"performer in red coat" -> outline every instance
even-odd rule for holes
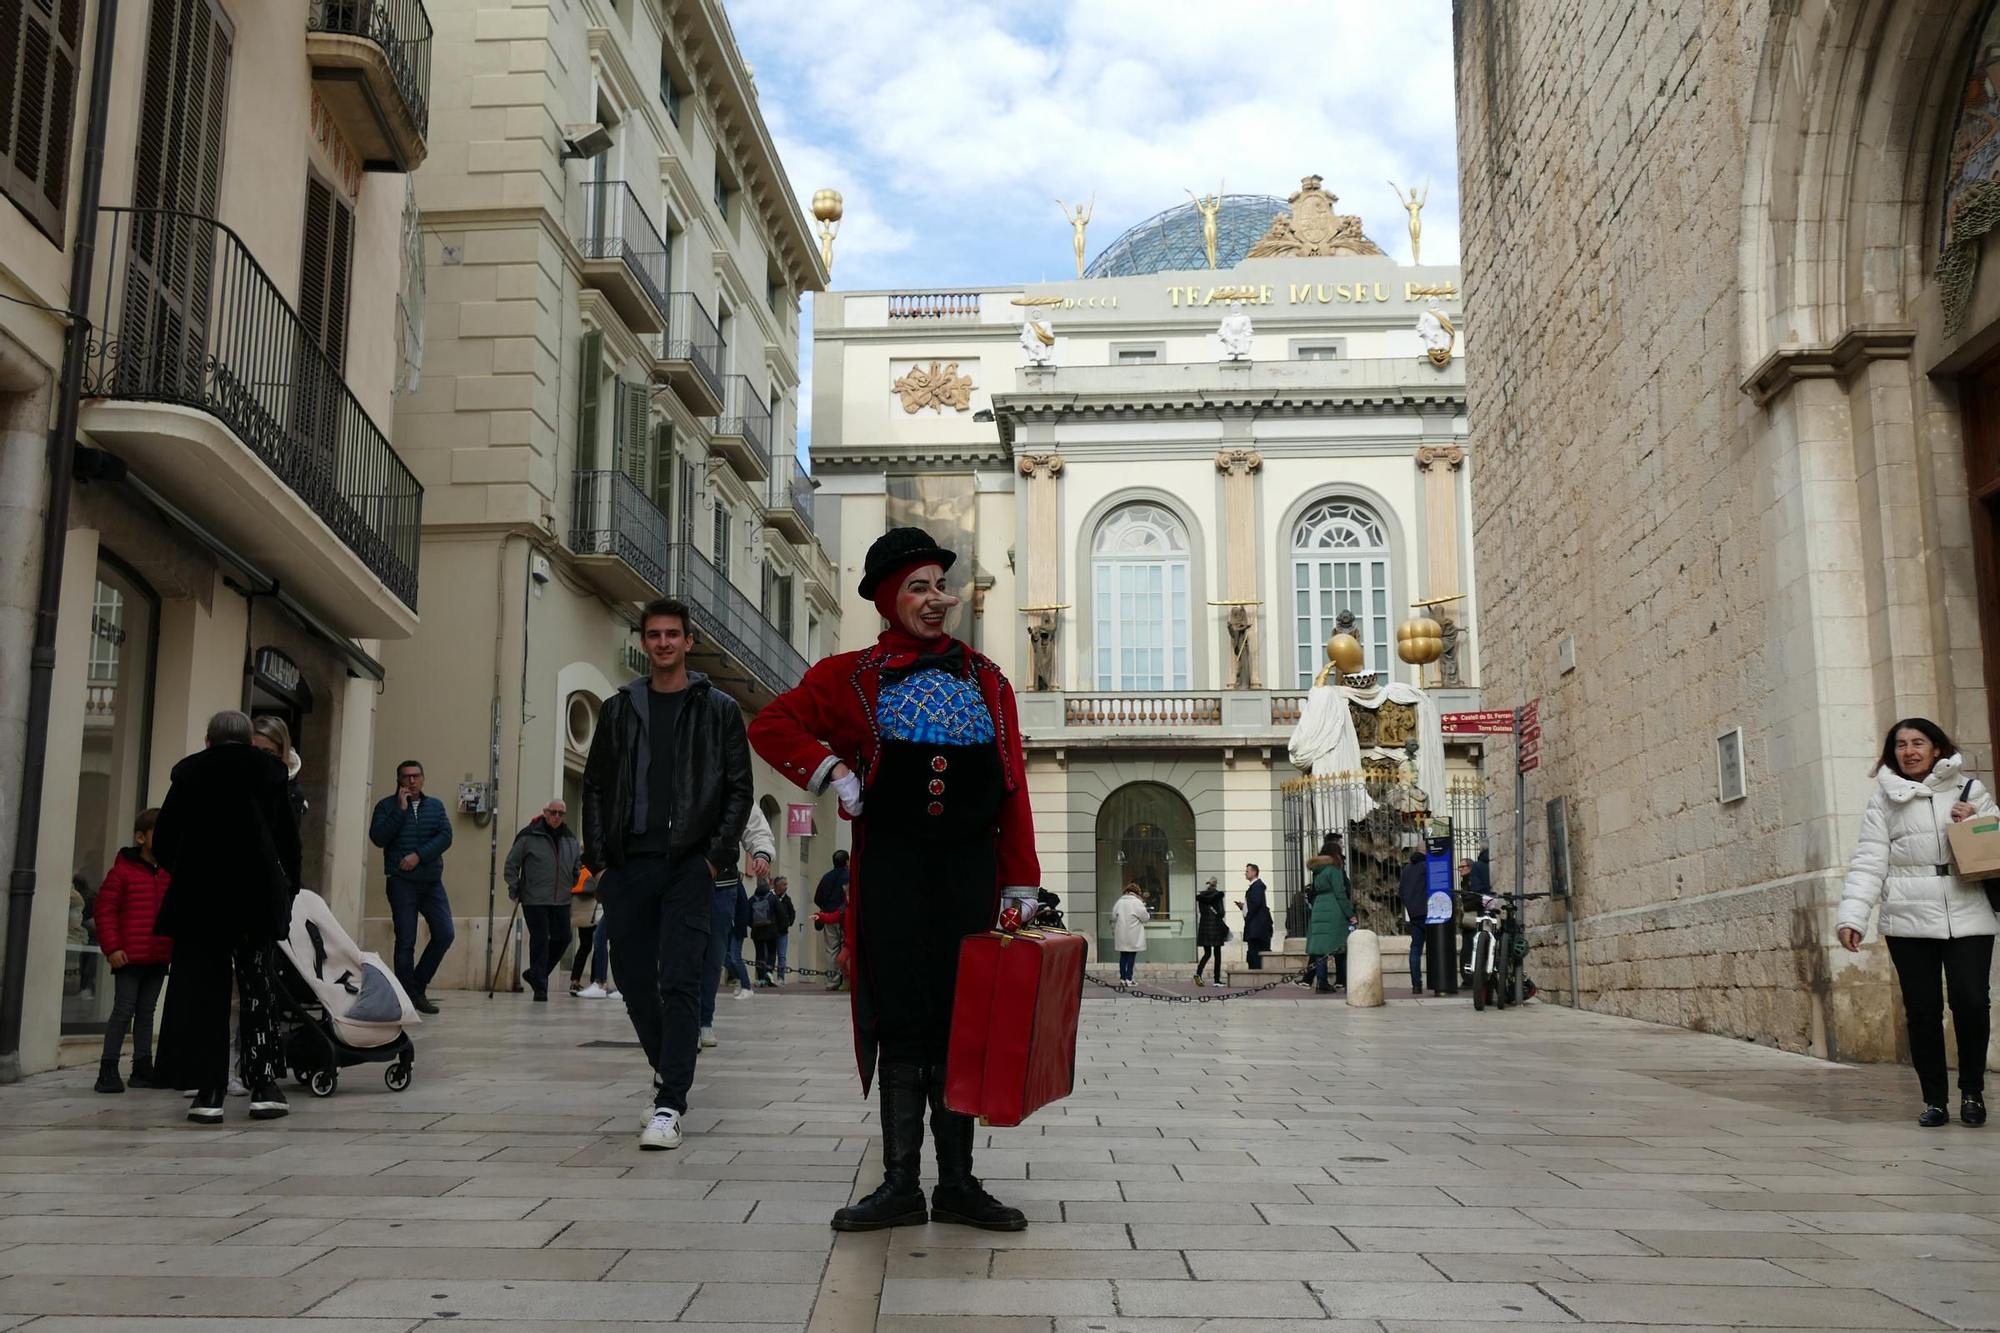
[[[972,1174],[973,1120],[944,1108],[944,1077],[960,941],[995,926],[1003,897],[1023,899],[1030,916],[1040,879],[1014,693],[996,665],[945,630],[958,599],[946,578],[955,558],[918,528],[897,528],[877,540],[868,552],[859,589],[889,623],[873,648],[823,659],[798,686],[761,710],[748,729],[752,747],[786,777],[816,792],[832,786],[854,828],[842,969],[852,978],[851,1005],[864,1092],[878,1069],[886,1180],[871,1196],[834,1214],[838,1230],[870,1230],[925,1222],[927,1217],[996,1230],[1022,1230],[1024,1215],[990,1197]],[[919,1177],[924,1108],[928,1105],[940,1179],[927,1213]]]

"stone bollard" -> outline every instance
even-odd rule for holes
[[[1384,993],[1379,936],[1370,930],[1360,929],[1350,932],[1347,942],[1347,983],[1346,1004],[1356,1007],[1381,1007],[1384,1002]]]

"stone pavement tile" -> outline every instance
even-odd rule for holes
[[[281,1218],[257,1221],[221,1239],[220,1243],[228,1245],[265,1246],[303,1245],[311,1241],[313,1237],[337,1224],[335,1220],[320,1218]],[[184,1233],[177,1233],[175,1239],[179,1241],[188,1239]]]
[[[1884,1193],[1852,1198],[1844,1198],[1831,1206],[1837,1209],[1867,1209],[1872,1205],[1880,1204],[1904,1212],[1929,1213],[1960,1213],[1990,1217],[2000,1212],[2000,1196],[1963,1193],[1950,1195],[1926,1194],[1915,1195]]]
[[[852,1189],[851,1181],[746,1181],[726,1179],[710,1183],[709,1191],[700,1197],[713,1201],[808,1199],[844,1203],[850,1200]],[[1115,1184],[1099,1187],[1108,1191],[1104,1197],[1117,1198]],[[682,1182],[691,1185],[699,1182]]]
[[[856,1333],[936,1333],[1051,1333],[1057,1322],[1052,1316],[884,1315],[871,1324],[854,1326]]]
[[[788,1250],[698,1251],[642,1250],[627,1251],[603,1276],[614,1281],[818,1284],[826,1267],[826,1253]],[[581,1251],[547,1250],[536,1254],[618,1255],[616,1251]]]
[[[244,1230],[249,1223],[236,1219],[182,1219],[50,1216],[0,1217],[0,1245],[39,1243],[150,1244],[169,1243],[193,1244],[217,1241]]]
[[[719,1223],[740,1223],[746,1220],[757,1202],[750,1199],[717,1200],[713,1199],[595,1198],[585,1194],[578,1197],[557,1197],[536,1205],[527,1220],[572,1222],[581,1221],[649,1223],[665,1219],[688,1222]],[[823,1205],[830,1213],[832,1205]]]
[[[299,1275],[353,1278],[417,1278],[446,1275],[456,1278],[507,1278],[590,1281],[605,1277],[625,1252],[621,1250],[581,1250],[438,1247],[389,1247],[348,1246],[331,1250],[298,1270]]]
[[[1018,1175],[1023,1167],[1027,1178],[1091,1181],[1147,1181],[1170,1182],[1186,1179],[1173,1165],[1162,1163],[1135,1164],[1070,1162],[1066,1163],[1050,1163],[1024,1158],[1013,1164]],[[1226,1169],[1211,1168],[1219,1172],[1218,1179],[1244,1178],[1253,1168]],[[979,1174],[989,1179],[1007,1179],[1001,1171],[988,1171],[983,1158],[979,1162]]]
[[[1264,1220],[1255,1206],[1247,1203],[1146,1203],[1066,1202],[1063,1206],[1063,1220],[1075,1222],[1130,1223],[1141,1222],[1163,1224],[1179,1223],[1260,1225]]]
[[[1520,1212],[1510,1208],[1479,1208],[1456,1206],[1313,1205],[1260,1205],[1258,1210],[1272,1226],[1336,1226],[1359,1225],[1437,1229],[1468,1227],[1497,1230],[1529,1226]]]
[[[0,1190],[16,1194],[68,1194],[129,1196],[140,1195],[173,1196],[225,1178],[212,1174],[204,1175],[192,1174],[40,1173],[24,1173],[7,1175],[0,1183]]]
[[[1815,1282],[1831,1287],[1898,1288],[1971,1291],[2000,1291],[2000,1262],[1905,1259],[1881,1260],[1849,1259],[1832,1260],[1786,1259],[1775,1261],[1782,1267]]]
[[[1812,1231],[1818,1229],[1803,1217],[1783,1213],[1694,1209],[1541,1208],[1531,1207],[1521,1210],[1537,1225],[1554,1229],[1673,1230],[1702,1230],[1725,1227],[1742,1231]]]
[[[883,1277],[895,1278],[971,1279],[990,1277],[998,1251],[969,1249],[905,1249],[898,1247],[889,1250]],[[1021,1251],[1033,1257],[1082,1258],[1101,1255],[1110,1260],[1130,1259],[1139,1253],[1129,1251]],[[1112,1274],[1099,1272],[1042,1274],[1031,1272],[1027,1276],[1107,1278]],[[1161,1257],[1171,1259],[1174,1271],[1168,1276],[1184,1276],[1186,1271],[1178,1255],[1162,1253]]]
[[[461,1319],[532,1321],[566,1320],[592,1324],[620,1321],[672,1321],[693,1300],[695,1284],[430,1278],[419,1280],[394,1279],[353,1281],[314,1308],[316,1318],[409,1316],[451,1321],[456,1329]],[[4,1284],[0,1284],[0,1299],[4,1299]]]
[[[1131,1316],[1223,1317],[1238,1316],[1254,1310],[1259,1317],[1302,1318],[1323,1318],[1324,1311],[1303,1282],[1219,1280],[1209,1281],[1179,1281],[1148,1280],[1115,1283],[1118,1313]]]
[[[1460,1324],[1542,1322],[1564,1322],[1566,1311],[1534,1286],[1517,1283],[1415,1283],[1313,1282],[1309,1285],[1333,1318],[1350,1319],[1448,1320]]]
[[[568,1225],[558,1219],[509,1221],[435,1221],[413,1222],[373,1220],[344,1220],[314,1238],[315,1245],[336,1246],[391,1246],[417,1248],[538,1248],[551,1242]]]
[[[607,1248],[717,1250],[733,1250],[741,1248],[825,1252],[829,1245],[829,1229],[824,1222],[814,1225],[701,1224],[663,1220],[643,1227],[629,1222],[579,1221],[571,1224],[552,1242],[556,1247],[596,1249]],[[661,1209],[660,1218],[671,1219],[670,1204]]]
[[[243,1216],[253,1219],[272,1217],[299,1218],[416,1220],[423,1221],[504,1221],[523,1219],[540,1201],[530,1198],[414,1197],[374,1196],[283,1196],[265,1199]]]
[[[16,1275],[0,1279],[0,1314],[61,1314],[97,1316],[139,1315],[169,1312],[183,1320],[224,1316],[289,1316],[303,1313],[341,1288],[345,1279],[281,1277],[247,1281],[229,1278],[125,1277],[96,1277],[81,1278]],[[403,1311],[383,1311],[384,1316],[399,1316]]]
[[[0,1218],[27,1215],[120,1218],[232,1218],[252,1212],[260,1203],[256,1198],[184,1195],[108,1194],[25,1194],[0,1197]]]
[[[1114,1279],[1124,1281],[1147,1279],[1187,1280],[1191,1274],[1180,1253],[1169,1251],[1126,1251],[1104,1250],[1063,1251],[1047,1250],[1005,1250],[992,1253],[990,1277],[1008,1281],[1036,1278],[1061,1279]],[[902,1276],[939,1276],[943,1274],[907,1273]]]
[[[1827,1329],[1925,1329],[1937,1327],[1937,1322],[1907,1305],[1876,1292],[1822,1288],[1762,1288],[1648,1285],[1606,1282],[1586,1284],[1545,1283],[1542,1289],[1584,1322],[1616,1323],[1642,1311],[1646,1319],[1659,1324],[1705,1324],[1750,1327],[1813,1327]]]
[[[1845,1238],[1813,1235],[1801,1232],[1738,1232],[1725,1230],[1707,1231],[1660,1231],[1637,1229],[1623,1233],[1639,1244],[1667,1257],[1768,1258],[1772,1259],[1837,1257],[1846,1252],[1837,1243]],[[1987,1252],[1981,1258],[2000,1257],[2000,1252]]]
[[[539,1173],[473,1179],[450,1191],[446,1198],[586,1198],[652,1200],[697,1200],[709,1195],[715,1183],[711,1180],[670,1177],[621,1177],[609,1179],[571,1179],[559,1172]]]
[[[1565,1262],[1585,1280],[1595,1282],[1740,1287],[1794,1286],[1799,1287],[1820,1285],[1790,1269],[1759,1258],[1711,1258],[1604,1256],[1573,1256]]]
[[[1337,1186],[1300,1186],[1289,1183],[1252,1182],[1235,1184],[1227,1182],[1126,1182],[1121,1186],[1123,1199],[1130,1202],[1187,1203],[1299,1203],[1307,1200],[1307,1191],[1320,1188],[1336,1191]],[[1071,1193],[1063,1195],[1065,1199],[1094,1198]],[[1408,1201],[1410,1191],[1401,1191],[1400,1196],[1403,1201]]]
[[[1460,1183],[1438,1188],[1447,1201],[1469,1207],[1542,1208],[1613,1208],[1629,1210],[1664,1209],[1708,1209],[1711,1204],[1684,1192],[1643,1190],[1585,1190],[1570,1186],[1514,1186],[1485,1184],[1480,1176],[1472,1172]],[[1320,1197],[1323,1191],[1307,1186],[1309,1193]],[[1316,1196],[1315,1202],[1329,1201]],[[1760,1197],[1748,1192],[1746,1197]]]
[[[1883,1212],[1908,1211],[1885,1199],[1859,1195],[1752,1190],[1725,1192],[1707,1190],[1690,1192],[1691,1196],[1709,1207],[1733,1211],[1769,1211],[1795,1213],[1808,1211]],[[1952,1196],[1908,1196],[1916,1199],[1933,1198],[1942,1206],[1934,1211],[1977,1211],[1964,1207],[1966,1203],[1978,1202],[1976,1196],[1956,1195]]]
[[[202,1319],[197,1327],[191,1319],[171,1315],[153,1316],[110,1317],[94,1316],[49,1316],[36,1320],[31,1327],[49,1333],[187,1333],[194,1328],[199,1333],[329,1333],[327,1323],[309,1318],[223,1317]],[[396,1318],[343,1321],[338,1333],[408,1333],[416,1325],[413,1319]],[[0,1329],[15,1327],[10,1316],[0,1316]]]
[[[0,1274],[25,1274],[51,1277],[76,1276],[267,1278],[288,1274],[324,1253],[324,1247],[282,1247],[191,1244],[123,1244],[70,1242],[61,1244],[26,1244],[0,1250]]]
[[[687,1323],[738,1322],[743,1323],[805,1323],[811,1312],[817,1290],[817,1278],[811,1283],[762,1282],[752,1283],[704,1282],[694,1300],[680,1315],[680,1322]]]
[[[889,1233],[891,1246],[915,1249],[938,1248],[1002,1249],[1127,1250],[1134,1248],[1127,1227],[1115,1224],[1059,1223],[1038,1225],[1020,1233],[987,1232],[959,1226],[930,1224],[920,1227],[897,1228]]]
[[[1931,1287],[1919,1288],[1895,1287],[1885,1289],[1882,1295],[1906,1305],[1954,1328],[1988,1330],[2000,1328],[2000,1294],[1993,1291],[1949,1291]]]
[[[192,1192],[202,1194],[244,1194],[253,1196],[372,1197],[434,1197],[446,1194],[471,1178],[463,1176],[417,1175],[391,1172],[383,1174],[355,1175],[290,1175],[264,1180],[243,1176],[217,1178],[197,1186]]]
[[[1859,1211],[1801,1212],[1792,1215],[1815,1229],[1831,1233],[1862,1234],[1911,1234],[1984,1235],[2000,1238],[2000,1222],[1988,1217],[1957,1213],[1942,1214],[1899,1212],[1893,1214]]]
[[[1156,1224],[1134,1224],[1131,1229],[1134,1247],[1140,1249],[1204,1250],[1343,1250],[1352,1248],[1333,1227],[1303,1225],[1282,1227],[1233,1225],[1219,1226]]]
[[[1538,1229],[1530,1226],[1496,1233],[1483,1233],[1475,1229],[1424,1229],[1361,1227],[1348,1226],[1339,1231],[1357,1250],[1368,1252],[1423,1253],[1553,1254],[1566,1256],[1573,1254],[1644,1254],[1647,1248],[1627,1236],[1611,1229]]]
[[[1443,1281],[1443,1275],[1417,1255],[1368,1254],[1341,1250],[1185,1250],[1185,1262],[1195,1278],[1204,1281],[1230,1280],[1287,1282],[1328,1281]]]
[[[1113,1285],[1108,1281],[1030,1279],[1003,1283],[975,1280],[933,1279],[884,1279],[879,1312],[883,1315],[1002,1315],[1115,1314]]]
[[[441,1318],[416,1322],[409,1333],[783,1333],[805,1333],[805,1325],[797,1323],[712,1323],[692,1324],[650,1320],[624,1321],[608,1324],[595,1320],[537,1320],[530,1324],[515,1319],[469,1320]],[[345,1333],[351,1323],[366,1322],[342,1319],[337,1325],[321,1319],[301,1328],[298,1333]]]
[[[1422,1257],[1426,1264],[1447,1279],[1457,1282],[1507,1282],[1580,1281],[1584,1277],[1570,1265],[1572,1261],[1548,1256],[1517,1254],[1454,1254],[1433,1252]],[[1390,1256],[1370,1254],[1369,1258],[1382,1259]]]
[[[1118,1202],[1122,1197],[1129,1198],[1134,1189],[1165,1189],[1183,1187],[1177,1182],[1121,1182],[1113,1180],[1093,1181],[1054,1179],[1021,1179],[1008,1181],[1004,1187],[1007,1202],[1017,1202],[1023,1199],[1052,1199],[1067,1202]]]

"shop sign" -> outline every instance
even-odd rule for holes
[[[794,838],[808,838],[814,836],[814,808],[811,804],[793,803],[788,805],[787,816],[787,836]]]
[[[266,646],[258,650],[255,659],[255,673],[264,683],[286,694],[298,693],[303,678],[302,671],[288,655],[273,647]]]

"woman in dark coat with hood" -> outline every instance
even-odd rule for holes
[[[1196,896],[1197,918],[1196,942],[1201,951],[1196,964],[1194,981],[1197,986],[1203,985],[1203,970],[1213,963],[1214,985],[1222,985],[1221,947],[1230,937],[1224,913],[1224,895],[1212,876]]]
[[[1014,692],[996,665],[945,630],[958,599],[946,577],[956,557],[919,528],[896,528],[870,546],[859,590],[888,623],[873,647],[822,660],[791,690],[762,709],[749,726],[750,744],[777,771],[813,792],[832,787],[855,827],[841,968],[850,978],[857,1053],[864,1090],[879,1070],[885,1177],[882,1188],[833,1216],[836,1230],[872,1230],[936,1220],[996,1230],[1022,1230],[1023,1214],[992,1199],[972,1174],[973,1118],[949,1111],[942,1100],[960,940],[995,927],[1003,898],[1024,899],[1022,914],[1031,916],[1040,879]],[[918,1180],[925,1104],[929,1107],[940,1180],[927,1211]]]

